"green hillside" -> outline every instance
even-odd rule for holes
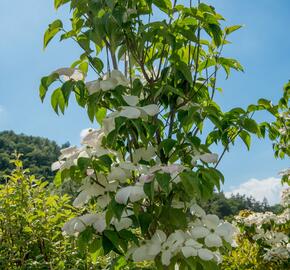
[[[0,133],[0,178],[2,182],[4,175],[11,171],[13,165],[9,163],[9,159],[13,158],[13,153],[15,152],[23,154],[22,158],[23,162],[25,168],[29,168],[32,174],[36,175],[38,177],[43,177],[47,180],[52,181],[54,174],[50,168],[52,163],[58,158],[60,151],[61,147],[55,142],[45,138],[32,136],[28,136],[23,134],[16,134],[12,131],[4,131]]]

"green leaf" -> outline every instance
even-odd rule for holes
[[[90,165],[91,163],[91,159],[89,158],[81,157],[77,159],[77,164],[80,169],[80,170],[85,171],[86,171],[86,170]]]
[[[195,195],[199,197],[200,196],[199,181],[197,176],[196,173],[192,172],[184,172],[180,174],[181,181],[184,187],[185,192],[190,196],[192,197]]]
[[[51,104],[54,110],[58,115],[59,113],[59,108],[63,114],[64,112],[66,104],[65,101],[63,94],[60,87],[53,92],[53,93],[51,97]]]
[[[225,28],[225,32],[227,35],[231,34],[231,33],[236,31],[242,27],[244,26],[240,25],[235,25],[233,26],[227,27]]]
[[[80,251],[85,252],[86,248],[87,248],[88,244],[93,236],[93,232],[91,228],[87,228],[87,229],[80,233],[77,239],[77,243],[78,247],[80,250]]]
[[[97,111],[96,102],[97,104],[96,99],[96,95],[90,95],[88,99],[87,106],[87,113],[91,122],[93,123],[96,116],[96,109]]]
[[[93,262],[94,263],[96,263],[98,260],[100,255],[101,257],[102,253],[102,243],[100,239],[95,239],[91,242],[90,243],[88,247],[88,251]]]
[[[251,137],[249,133],[247,131],[243,130],[239,133],[239,137],[242,139],[246,146],[249,151],[250,149],[251,141]]]
[[[211,35],[213,38],[215,44],[218,48],[221,44],[222,38],[222,33],[223,35],[221,28],[217,24],[209,23],[208,26],[208,31]]]
[[[216,143],[217,145],[219,138],[220,140],[221,135],[219,130],[215,130],[211,132],[210,132],[207,137],[206,140],[206,144],[208,145],[212,145],[210,144]]]
[[[83,74],[87,74],[88,70],[88,64],[89,66],[88,62],[84,61],[78,66],[78,69],[82,71]]]
[[[197,263],[195,259],[192,257],[190,257],[185,260],[186,264],[190,267],[189,269],[194,270],[198,269],[195,267],[197,267],[196,263]]]
[[[49,43],[55,36],[63,27],[62,21],[60,20],[55,20],[53,23],[49,24],[48,28],[45,33],[44,35],[44,39],[43,44],[45,49]]]
[[[148,232],[149,227],[153,220],[153,216],[151,214],[144,212],[140,214],[139,214],[138,218],[140,227],[141,227],[142,234],[147,234]]]
[[[187,81],[190,83],[192,83],[192,75],[190,69],[190,67],[183,62],[182,61],[178,61],[176,64],[177,71],[178,70],[179,70]]]
[[[167,11],[172,9],[172,5],[171,0],[153,0],[153,2],[152,0],[153,4],[157,6],[158,8],[166,13],[167,13],[169,12]]]
[[[177,141],[173,139],[170,138],[168,139],[163,140],[159,146],[159,149],[162,149],[162,147],[164,151],[167,156],[176,144],[177,142]]]
[[[74,88],[75,82],[73,80],[69,80],[69,81],[64,82],[62,86],[61,85],[61,90],[66,103],[68,103],[70,95]]]
[[[53,184],[54,182],[54,184],[57,188],[61,186],[62,182],[62,178],[61,175],[62,177],[62,172],[59,170],[56,174],[54,178]]]
[[[158,183],[162,190],[166,192],[168,194],[170,192],[170,188],[169,187],[170,181],[171,179],[170,174],[166,173],[157,173],[156,175],[156,179]]]
[[[43,102],[47,92],[50,85],[58,79],[59,79],[59,75],[56,73],[52,73],[51,75],[44,77],[41,80],[41,84],[39,88],[39,93],[41,101]]]
[[[122,238],[124,241],[125,239],[128,243],[130,241],[135,243],[137,246],[139,243],[139,241],[136,235],[130,231],[128,230],[122,229],[124,230],[122,230],[118,232],[121,239]]]
[[[243,72],[244,70],[242,66],[237,60],[228,58],[227,58],[222,57],[218,58],[218,61],[222,66],[226,72],[228,77],[230,73],[230,69],[234,69],[238,71],[242,71]]]
[[[98,72],[102,72],[104,65],[101,59],[96,57],[92,58],[90,58],[90,62]]]
[[[116,199],[112,199],[108,207],[112,212],[118,220],[120,220],[123,212],[126,206],[122,204],[118,204],[115,200]]]
[[[103,233],[103,234],[112,244],[113,245],[112,250],[113,250],[118,253],[120,254],[122,253],[121,246],[121,241],[119,237],[117,232],[109,230],[105,230]]]
[[[216,262],[212,261],[205,261],[201,260],[198,262],[202,265],[204,270],[210,269],[211,270],[218,270],[220,269]]]
[[[102,241],[102,246],[104,251],[104,255],[107,255],[109,252],[114,251],[118,254],[122,254],[121,253],[115,246],[109,238],[104,235],[103,234]]]
[[[163,88],[166,93],[166,94],[170,95],[168,94],[173,93],[179,96],[184,97],[185,97],[185,95],[181,89],[172,87],[173,86],[167,85],[165,86],[163,87],[165,88]]]
[[[266,109],[268,109],[272,107],[272,105],[271,101],[264,99],[259,99],[258,102],[258,104],[262,106]]]
[[[257,134],[259,130],[258,124],[253,119],[247,118],[242,122],[242,127],[248,131],[252,133]]]
[[[107,109],[105,108],[99,108],[96,110],[95,117],[96,119],[99,124],[102,125],[102,123],[105,117],[106,117]]]
[[[119,270],[124,269],[124,267],[128,265],[128,264],[125,257],[121,256],[123,257],[118,257],[114,259],[113,260],[111,263],[110,268],[108,269],[113,270]]]
[[[160,222],[165,225],[172,226],[179,229],[183,229],[187,227],[187,220],[186,215],[182,210],[182,209],[171,208],[171,207],[166,206],[162,208],[162,211],[160,215]]]
[[[54,0],[54,5],[55,9],[59,9],[58,8],[66,3],[67,3],[71,0]]]
[[[154,181],[149,182],[151,183],[145,183],[143,188],[145,193],[149,198],[151,200],[155,199],[154,198]]]

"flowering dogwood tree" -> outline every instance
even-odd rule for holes
[[[44,37],[44,47],[48,45],[51,39],[60,33],[61,40],[73,39],[84,52],[70,67],[58,69],[41,80],[40,96],[43,101],[49,89],[58,84],[51,96],[51,104],[56,113],[64,113],[73,95],[78,104],[86,110],[91,121],[99,123],[100,129],[89,129],[80,146],[63,149],[59,160],[51,166],[58,171],[55,182],[59,184],[64,181],[77,181],[80,185],[79,193],[72,204],[77,207],[85,207],[86,213],[67,222],[63,229],[66,234],[78,236],[100,254],[110,254],[112,260],[111,265],[125,265],[147,261],[153,263],[149,269],[173,269],[177,267],[183,269],[216,269],[221,259],[221,253],[233,244],[234,226],[221,220],[216,215],[208,215],[196,202],[211,197],[215,189],[219,190],[224,180],[222,173],[217,168],[224,155],[238,138],[250,149],[251,135],[263,137],[270,131],[272,140],[281,138],[278,125],[267,123],[258,124],[253,118],[256,110],[267,110],[277,119],[282,110],[288,108],[288,101],[275,106],[269,101],[263,99],[245,109],[234,108],[224,113],[215,101],[216,94],[221,90],[217,85],[217,75],[221,70],[227,78],[233,69],[239,71],[244,70],[237,60],[222,56],[223,48],[229,43],[228,39],[231,33],[238,30],[240,26],[221,27],[221,23],[224,19],[213,7],[203,3],[188,1],[188,5],[182,5],[179,1],[161,0],[55,0],[55,9],[69,3],[72,12],[71,29],[64,29],[62,21],[58,20],[49,25]],[[222,153],[212,153],[211,148],[213,144],[222,145]],[[95,78],[91,82],[86,79],[93,74]]]

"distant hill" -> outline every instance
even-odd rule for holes
[[[3,182],[3,176],[10,171],[11,171],[12,167],[8,160],[13,159],[13,153],[15,152],[23,154],[22,158],[23,162],[25,168],[29,168],[32,174],[36,175],[38,177],[43,177],[47,180],[50,181],[54,178],[54,174],[51,170],[51,164],[56,161],[59,156],[61,148],[68,145],[68,143],[61,147],[55,142],[45,138],[39,137],[29,136],[22,134],[16,134],[12,131],[4,131],[0,133],[0,181]]]

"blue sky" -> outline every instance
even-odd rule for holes
[[[38,97],[38,86],[41,77],[60,67],[68,66],[79,57],[80,51],[72,42],[52,42],[46,51],[42,51],[42,38],[47,25],[56,18],[68,18],[68,10],[55,11],[53,7],[53,0],[40,1],[36,0],[16,1],[0,0],[0,55],[1,59],[0,72],[0,130],[13,130],[18,133],[47,137],[61,143],[69,141],[73,144],[78,144],[80,131],[85,128],[92,126],[83,110],[74,105],[69,107],[65,115],[58,117],[52,110],[48,101],[42,104]],[[286,0],[209,0],[204,2],[213,4],[216,8],[227,20],[227,24],[241,24],[245,25],[243,29],[233,34],[231,40],[234,43],[226,48],[225,55],[239,59],[245,69],[245,73],[233,73],[229,80],[224,80],[221,76],[219,84],[225,92],[217,98],[224,109],[237,106],[242,107],[255,102],[258,98],[262,97],[277,101],[282,92],[282,86],[290,77],[290,40],[289,25],[290,1]],[[226,177],[225,190],[231,191],[253,178],[263,180],[272,177],[278,177],[278,172],[289,165],[289,160],[275,160],[270,141],[253,140],[252,150],[248,152],[239,142],[235,147],[223,160],[220,167]]]

